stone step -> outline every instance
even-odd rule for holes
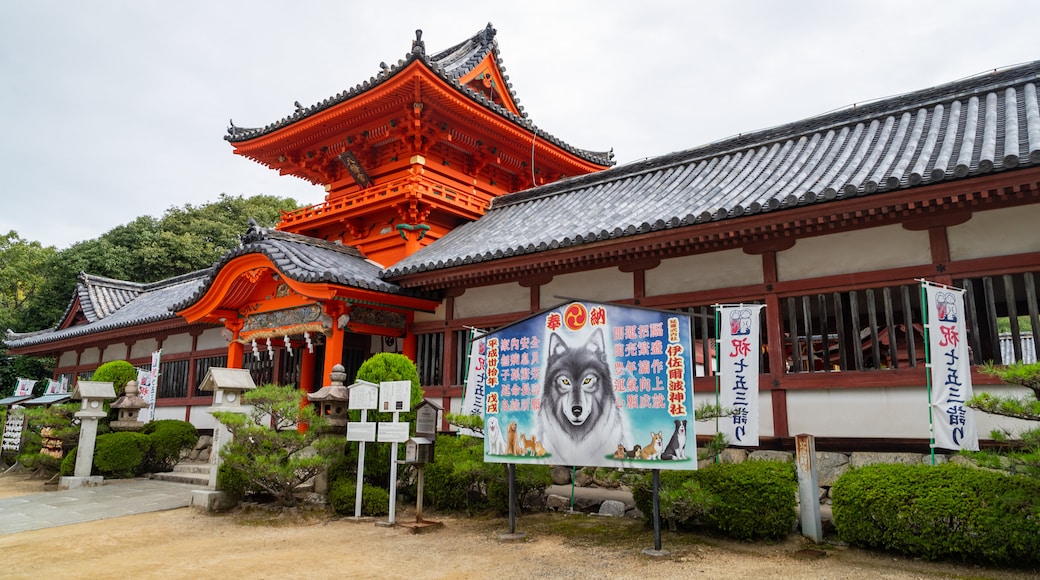
[[[153,479],[196,485],[203,487],[208,487],[209,483],[209,474],[205,474],[185,472],[165,472],[151,475]]]
[[[182,462],[175,465],[172,472],[183,473],[209,474],[211,466],[211,463],[186,462]]]

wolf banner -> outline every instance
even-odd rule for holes
[[[686,442],[695,447],[692,416],[694,368],[692,364],[689,320],[685,314],[585,302],[571,302],[486,335],[486,386],[484,416],[489,435],[485,443],[485,462],[675,469],[696,469],[692,447],[688,456]]]

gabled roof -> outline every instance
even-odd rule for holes
[[[381,266],[368,260],[354,247],[258,226],[254,223],[243,238],[240,246],[224,255],[211,269],[206,277],[191,295],[172,305],[172,311],[183,311],[197,302],[205,295],[223,267],[236,258],[251,254],[260,254],[269,259],[283,276],[294,281],[309,283],[331,283],[354,288],[414,297],[427,297],[428,295],[418,291],[404,289],[393,283],[380,279]]]
[[[149,284],[140,284],[81,274],[77,289],[77,297],[85,313],[89,310],[88,323],[63,328],[59,327],[30,333],[8,333],[4,342],[9,349],[17,349],[92,334],[177,318],[170,307],[193,293],[200,285],[209,271],[203,270]]]
[[[383,276],[389,278],[652,232],[923,186],[1040,165],[1040,116],[1037,93],[1040,86],[1040,60],[905,95],[894,97],[694,148],[496,198],[485,216],[456,228],[441,239],[387,269]]]
[[[505,71],[498,48],[495,30],[490,23],[486,27],[467,40],[432,56],[426,55],[425,44],[421,39],[421,31],[417,31],[417,39],[413,41],[411,51],[393,65],[385,66],[377,76],[308,107],[298,106],[293,114],[260,128],[247,128],[235,126],[232,122],[224,139],[233,143],[248,141],[271,133],[345,102],[372,90],[395,76],[414,62],[420,62],[434,74],[479,105],[519,126],[531,131],[540,139],[550,142],[564,150],[586,161],[604,166],[613,166],[613,151],[597,152],[577,148],[538,128],[530,121],[506,76],[506,90],[511,101],[517,105],[520,116],[489,99],[484,95],[460,83],[459,79],[469,73],[490,53],[500,71]]]

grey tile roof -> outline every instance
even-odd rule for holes
[[[46,343],[176,318],[171,306],[191,295],[197,290],[210,272],[204,270],[149,284],[140,284],[92,276],[82,275],[76,289],[85,313],[89,309],[93,314],[88,315],[89,323],[61,329],[54,329],[22,334],[9,332],[4,342],[9,349],[24,348]]]
[[[283,277],[296,281],[310,283],[330,283],[391,294],[425,298],[432,296],[415,290],[408,290],[380,278],[381,266],[366,259],[356,248],[296,234],[258,227],[254,224],[243,238],[240,247],[225,254],[212,268],[209,274],[193,293],[173,305],[172,310],[179,311],[184,310],[202,298],[223,266],[238,257],[250,254],[262,254],[272,261]]]
[[[413,42],[412,50],[394,65],[384,66],[377,76],[308,107],[298,105],[293,114],[260,128],[247,128],[235,126],[232,122],[224,139],[232,143],[246,141],[268,134],[344,102],[373,89],[393,77],[413,62],[419,61],[457,90],[488,110],[534,133],[538,138],[549,142],[587,161],[608,167],[614,164],[612,151],[603,152],[591,151],[574,147],[535,126],[529,119],[518,99],[503,65],[496,38],[496,31],[490,23],[486,27],[467,40],[432,56],[427,56],[424,43],[421,39],[421,31],[417,31],[417,40]],[[520,112],[520,116],[487,99],[484,95],[461,84],[458,79],[473,70],[490,52],[506,82],[506,90]]]
[[[694,148],[496,198],[484,217],[456,228],[441,239],[384,271],[388,278],[645,233],[843,199],[912,188],[1040,164],[1040,116],[1037,93],[1040,86],[1040,60],[916,92],[894,97]]]

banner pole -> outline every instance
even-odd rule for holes
[[[926,285],[930,282],[921,279],[921,294],[922,316],[923,326],[924,332],[926,368],[926,389],[928,400],[928,409],[931,463],[934,467],[936,463],[935,452],[935,442],[932,403],[931,396],[932,385],[930,351],[930,326],[928,316],[928,310]]]
[[[721,307],[718,303],[715,307],[715,336],[716,336],[714,357],[715,377],[716,413],[715,421],[716,439],[720,432],[720,417],[721,413],[720,392],[720,384],[721,358],[719,354],[720,347],[721,327],[720,319]],[[717,465],[720,460],[720,452],[716,444],[714,461]]]

